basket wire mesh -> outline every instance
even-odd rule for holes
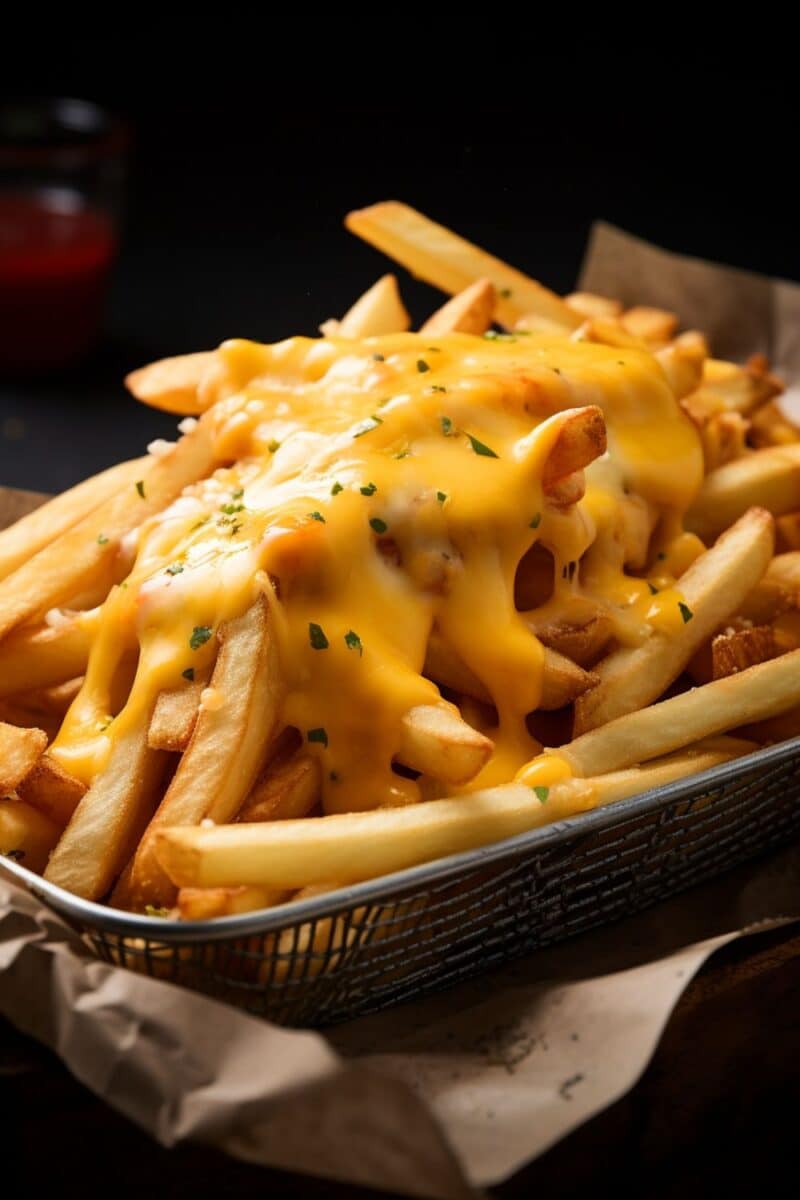
[[[784,843],[800,832],[800,738],[647,793],[489,846],[306,901],[211,922],[181,923],[125,914],[80,900],[11,863],[6,867],[79,930],[90,947],[104,960],[207,993],[282,1024],[319,1026],[345,1020],[449,986],[513,958],[635,912]]]

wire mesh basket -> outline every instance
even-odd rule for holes
[[[204,992],[282,1024],[319,1026],[345,1020],[451,985],[501,963],[606,922],[622,918],[786,842],[800,831],[800,738],[698,775],[490,846],[311,899],[260,912],[193,923],[137,917],[87,902],[47,883],[13,862],[6,868],[80,931],[88,945],[104,960]]]

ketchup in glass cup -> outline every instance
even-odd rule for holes
[[[73,365],[91,349],[100,331],[107,286],[117,247],[117,221],[124,163],[125,137],[122,127],[95,105],[76,100],[8,101],[0,105],[0,375],[45,372]]]

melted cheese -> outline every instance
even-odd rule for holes
[[[510,779],[539,749],[524,722],[541,697],[543,650],[513,601],[517,565],[537,540],[553,553],[556,585],[546,609],[564,614],[576,597],[590,597],[614,616],[619,638],[636,641],[681,619],[669,563],[658,562],[658,585],[643,579],[643,557],[656,526],[669,547],[681,539],[681,519],[702,480],[702,452],[696,431],[683,415],[657,362],[646,353],[548,336],[490,340],[459,334],[435,338],[406,334],[357,341],[293,338],[270,347],[237,340],[223,344],[214,405],[202,418],[213,429],[220,468],[139,529],[132,572],[102,606],[84,685],[67,715],[52,752],[87,783],[105,764],[115,740],[130,726],[147,721],[158,693],[211,668],[219,625],[244,611],[261,590],[269,596],[287,689],[282,722],[300,729],[309,752],[321,758],[325,809],[338,811],[414,801],[419,787],[391,769],[400,745],[401,718],[412,706],[438,702],[438,688],[421,674],[432,625],[490,692],[498,713],[494,757],[470,788]],[[609,452],[587,469],[584,500],[562,511],[546,502],[541,476],[564,409],[591,404],[604,409]]]

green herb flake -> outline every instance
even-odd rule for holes
[[[541,523],[542,517],[541,512],[537,512],[533,517],[529,523],[529,528],[533,529],[537,529]]]
[[[183,564],[177,562],[170,565],[166,568],[166,572],[171,576],[175,576],[183,572],[184,568]]]
[[[367,485],[360,487],[360,491],[362,495],[367,496],[371,496],[377,492],[377,486],[373,482],[369,482]]]
[[[318,522],[322,523],[326,523],[325,518],[319,511],[315,510],[307,514],[309,518]]]
[[[137,492],[142,499],[146,498],[145,497],[145,484],[143,480],[138,480],[135,485]]]
[[[454,432],[454,428],[452,420],[449,416],[441,416],[440,422],[443,435],[447,437],[452,436]]]
[[[436,498],[439,503],[443,505],[448,498],[447,493],[441,491],[437,491]]]
[[[543,786],[534,786],[532,789],[541,803],[543,804],[547,801],[549,794],[549,787]]]
[[[492,458],[498,458],[496,452],[471,434],[467,434],[468,441],[469,440],[473,450],[477,455]]]
[[[194,668],[190,667],[181,672],[182,677],[190,682],[193,682],[195,677]]]
[[[427,362],[423,359],[418,359],[416,363],[416,367],[418,372],[423,373],[429,372],[431,368]]]
[[[378,517],[374,517],[370,519],[369,523],[374,532],[380,535],[385,534],[387,531],[388,527],[385,521]]]
[[[241,503],[228,503],[220,506],[220,511],[227,515],[231,515],[243,511],[245,506]]]
[[[328,744],[328,736],[326,730],[322,727],[311,729],[307,731],[307,739],[309,743],[318,743],[327,748]]]
[[[512,289],[508,287],[504,287],[498,291],[499,297],[505,299],[510,299],[512,295]]]
[[[385,362],[385,356],[379,353],[375,353],[371,356],[373,360],[379,362]]]
[[[446,394],[447,390],[445,386],[439,385],[431,385],[429,389],[432,393]]]
[[[309,623],[309,639],[311,647],[315,650],[326,650],[329,646],[328,640],[321,626],[315,623]]]
[[[693,617],[693,611],[683,602],[679,600],[678,607],[684,623],[688,623]]]
[[[334,496],[338,494],[343,490],[343,486],[339,481],[335,481],[331,488],[331,495]]]
[[[658,595],[659,589],[653,585],[650,581],[647,581],[648,587],[651,595]]]
[[[353,437],[358,438],[377,428],[382,423],[382,419],[374,414],[361,422],[356,426],[353,432]]]
[[[410,448],[406,447],[397,453],[393,456],[395,460],[401,460],[411,455]]]
[[[189,645],[192,650],[197,650],[209,640],[213,634],[210,626],[202,625],[204,626],[195,626],[189,640]]]
[[[102,533],[97,536],[97,543],[100,545],[104,545],[108,544],[109,540],[105,534]]]
[[[274,454],[281,447],[281,442],[274,438],[272,438],[267,445],[267,449]]]
[[[145,913],[147,916],[152,918],[167,919],[171,916],[171,910],[166,907],[155,906],[148,904],[145,907]]]
[[[232,493],[232,499],[235,501],[241,500],[244,495],[244,487],[237,487]]]
[[[363,646],[360,638],[352,629],[344,635],[344,640],[348,648],[352,650],[357,650],[361,657],[363,654]]]

